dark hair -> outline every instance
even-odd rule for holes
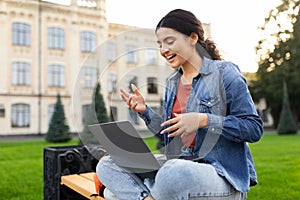
[[[222,60],[221,55],[220,57],[219,51],[216,47],[215,43],[210,39],[208,37],[205,41],[204,38],[204,32],[202,24],[200,21],[192,12],[180,9],[176,9],[171,11],[159,21],[155,31],[156,31],[161,27],[171,28],[187,36],[190,36],[193,32],[197,34],[198,36],[198,41],[196,47],[197,51],[201,57],[205,56],[214,60]]]

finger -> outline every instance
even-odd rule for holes
[[[131,102],[133,98],[133,95],[129,95],[128,102],[128,104],[131,108]]]
[[[181,134],[180,130],[178,130],[168,135],[169,139],[171,137],[174,137]]]
[[[120,94],[123,95],[128,98],[130,94],[125,91],[122,89],[120,89]]]
[[[177,123],[178,121],[178,119],[177,118],[173,118],[171,119],[166,121],[161,124],[161,126],[165,126]]]
[[[165,129],[160,132],[162,134],[169,132],[177,131],[179,129],[179,125],[177,124],[175,124]]]
[[[130,98],[126,97],[126,95],[122,94],[121,94],[121,96],[122,100],[128,104],[128,99]]]
[[[121,93],[121,97],[123,101],[127,103],[128,98],[127,98],[122,94]]]
[[[131,84],[131,88],[135,95],[139,96],[142,94],[140,92],[134,84]]]

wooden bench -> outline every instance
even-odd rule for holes
[[[105,200],[105,199],[97,195],[95,187],[95,185],[93,177],[95,173],[96,172],[87,172],[89,173],[75,174],[61,176],[61,184],[66,186],[70,188],[88,199],[93,200]]]

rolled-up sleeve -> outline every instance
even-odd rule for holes
[[[147,127],[151,132],[155,134],[159,134],[162,128],[161,125],[163,123],[163,119],[162,116],[155,112],[152,108],[147,105],[145,113],[141,114],[139,112],[139,116],[144,120]]]

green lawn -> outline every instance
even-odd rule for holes
[[[258,142],[250,145],[254,160],[257,170],[259,180],[259,184],[251,189],[248,195],[248,199],[252,199],[255,200],[259,199],[264,200],[266,199],[271,200],[300,200],[300,135],[299,134],[295,135],[286,136],[274,135],[264,135],[262,139]]]
[[[259,178],[259,184],[251,189],[248,195],[248,199],[253,200],[300,200],[300,134],[288,136],[270,135],[264,135],[261,141],[254,144],[250,144],[252,152],[255,162]],[[47,146],[57,146],[57,144],[49,143],[42,141],[32,141],[30,142],[0,142],[0,191],[1,199],[7,199],[11,200],[15,199],[26,200],[43,200],[43,149]],[[147,139],[147,142],[153,151],[157,141],[151,139]],[[78,140],[58,145],[73,145],[78,144]]]

